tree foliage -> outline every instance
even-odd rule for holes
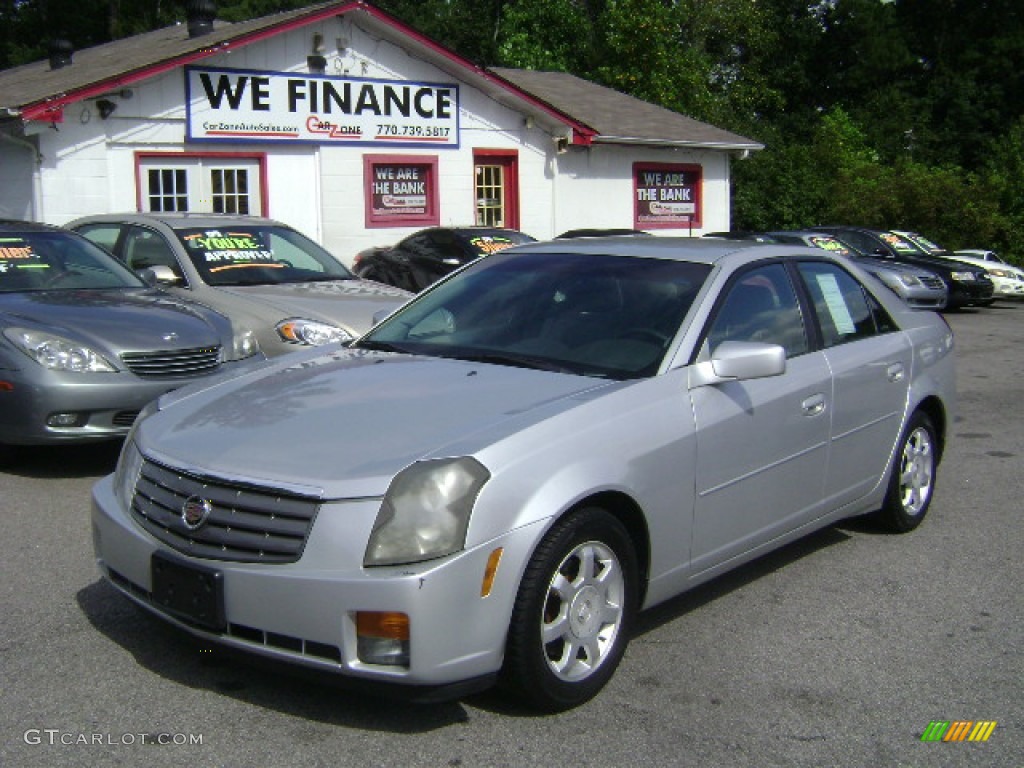
[[[738,228],[802,227],[826,221],[918,229],[946,246],[992,246],[1013,254],[1024,222],[1024,5],[1018,0],[522,0],[377,0],[377,6],[478,64],[570,72],[763,142],[767,149],[734,164],[733,225]],[[81,48],[184,20],[184,0],[0,0],[0,68],[45,58],[50,40],[61,36]],[[219,18],[236,21],[311,5],[310,0],[218,0]]]

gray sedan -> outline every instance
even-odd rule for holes
[[[170,390],[226,370],[247,359],[263,359],[252,333],[234,333],[228,319],[206,308],[170,296],[147,285],[100,248],[72,232],[27,222],[0,221],[0,442],[6,446],[117,438],[127,434],[135,417],[147,402]]]
[[[402,290],[356,277],[330,253],[295,229],[273,220],[254,217],[207,214],[129,213],[88,216],[65,225],[106,248],[130,267],[176,295],[198,301],[228,316],[237,324],[253,331],[267,356],[275,356],[304,346],[349,341],[368,330],[375,318],[403,304],[412,295]]]
[[[765,233],[779,242],[801,244],[832,251],[857,260],[859,265],[883,282],[910,306],[918,309],[941,310],[946,307],[948,292],[942,278],[923,267],[869,257],[856,251],[834,235],[812,231],[781,231]]]
[[[945,438],[955,419],[953,335],[938,314],[911,310],[854,262],[809,248],[722,241],[631,237],[556,241],[519,246],[473,263],[429,289],[350,347],[300,352],[215,388],[194,388],[162,398],[141,417],[114,473],[94,486],[92,520],[101,573],[129,599],[206,640],[424,698],[458,695],[499,681],[542,711],[570,708],[596,695],[620,663],[639,609],[648,608],[775,548],[843,518],[870,513],[890,531],[910,531],[929,510]]]

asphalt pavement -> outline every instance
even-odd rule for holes
[[[948,315],[957,336],[959,408],[928,519],[911,535],[886,535],[857,519],[827,529],[646,613],[615,677],[597,699],[575,710],[554,716],[535,716],[490,693],[444,704],[412,705],[372,697],[212,649],[141,612],[100,580],[93,560],[88,509],[91,484],[113,470],[118,446],[23,450],[0,473],[0,607],[0,766],[39,766],[521,766],[759,766],[872,766],[1024,766],[1024,569],[1020,556],[1024,442],[1024,304],[997,303],[994,307]],[[994,723],[986,741],[929,740],[941,723]]]

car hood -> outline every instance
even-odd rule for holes
[[[66,290],[0,294],[0,323],[5,326],[20,326],[46,330],[111,353],[189,348],[226,343],[200,310],[159,291],[149,289],[127,290]]]
[[[913,265],[905,262],[900,262],[893,260],[878,259],[863,257],[857,257],[854,262],[861,265],[869,270],[881,268],[892,273],[915,275],[913,276],[928,275],[935,276],[926,267]]]
[[[405,303],[413,295],[397,288],[366,280],[346,280],[264,285],[223,287],[218,290],[232,295],[247,298],[276,308],[282,318],[295,317],[318,320],[340,325],[355,335],[361,335],[373,326],[374,316],[383,311],[390,311]]]
[[[175,467],[210,475],[337,498],[382,496],[394,474],[417,460],[475,453],[499,440],[622,383],[570,375],[464,361],[351,350],[315,355],[301,352],[212,388],[183,390],[162,401],[166,409],[141,423],[137,439],[144,452]]]

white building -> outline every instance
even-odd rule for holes
[[[61,224],[81,215],[129,210],[180,210],[258,213],[280,219],[313,236],[345,260],[366,246],[393,242],[428,225],[492,224],[520,229],[541,239],[575,228],[635,228],[673,235],[729,229],[731,160],[763,147],[756,142],[563,73],[480,68],[367,3],[330,2],[233,25],[198,16],[184,24],[76,52],[56,49],[50,60],[0,71],[0,216]],[[188,4],[214,11],[212,2]]]

